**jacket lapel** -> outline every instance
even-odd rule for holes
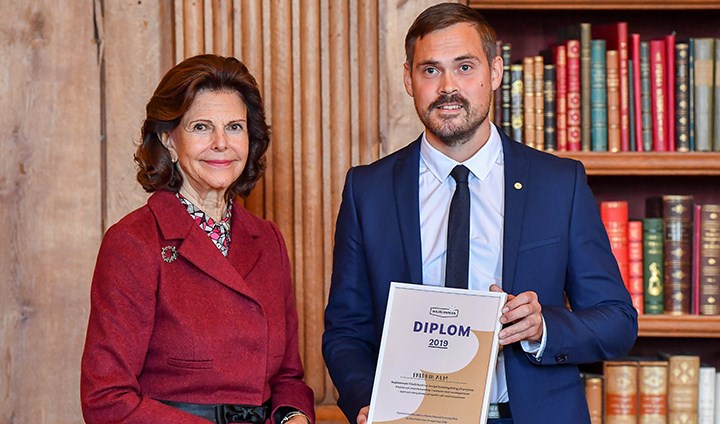
[[[420,139],[417,140],[401,151],[394,167],[394,184],[396,207],[405,258],[410,274],[410,281],[415,283],[422,284],[422,260],[420,232],[419,203],[419,171]]]
[[[522,229],[528,183],[528,175],[529,163],[527,158],[517,142],[511,139],[499,130],[502,141],[504,157],[505,189],[504,231],[503,252],[503,290],[511,294],[512,292],[520,239]]]
[[[260,254],[258,247],[248,247],[254,239],[252,235],[246,232],[244,226],[239,223],[242,210],[236,204],[233,213],[231,228],[231,245],[228,258],[225,258],[212,241],[192,219],[173,193],[165,191],[160,191],[153,194],[147,202],[154,214],[163,237],[168,241],[175,240],[177,244],[177,253],[209,276],[232,289],[251,298],[255,298],[254,293],[243,278],[257,261]],[[236,263],[239,269],[235,268],[231,263]]]

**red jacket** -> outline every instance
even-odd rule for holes
[[[192,219],[173,193],[163,191],[152,194],[145,206],[131,213],[109,229],[103,238],[92,283],[90,317],[82,362],[81,395],[83,414],[87,423],[203,423],[207,421],[161,403],[155,399],[208,404],[224,403],[258,405],[270,399],[273,411],[280,406],[290,406],[302,411],[314,420],[312,390],[301,380],[303,372],[298,350],[298,325],[288,256],[282,236],[273,224],[254,216],[236,203],[233,208],[230,248],[227,259]]]

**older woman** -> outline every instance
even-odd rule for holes
[[[82,363],[81,396],[84,417],[87,423],[261,423],[304,424],[314,421],[312,390],[302,381],[303,372],[298,350],[297,319],[288,257],[281,233],[273,223],[253,216],[233,199],[248,194],[262,174],[269,135],[258,85],[245,66],[235,59],[203,54],[183,61],[165,75],[147,106],[141,141],[134,158],[138,166],[137,180],[151,194],[146,205],[126,216],[106,232],[99,252],[91,292],[91,311]]]

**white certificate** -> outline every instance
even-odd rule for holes
[[[502,326],[498,320],[507,295],[502,293],[435,287],[393,282],[390,289],[378,362],[374,383],[369,414],[369,423],[412,423],[461,424],[486,422],[490,388],[499,348],[498,333]]]

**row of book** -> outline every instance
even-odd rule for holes
[[[640,220],[628,219],[628,201],[600,201],[601,217],[609,238],[613,253],[618,263],[623,280],[632,298],[634,307],[642,314],[671,314],[720,315],[720,204],[695,204],[691,195],[667,195],[648,198],[646,204],[646,218]]]
[[[504,63],[504,72],[501,86],[494,95],[493,121],[514,139],[541,150],[558,151],[720,151],[720,38],[690,38],[685,42],[677,42],[674,32],[663,38],[643,41],[637,33],[629,34],[626,21],[603,25],[579,24],[560,38],[558,43],[539,55],[523,58],[522,63],[511,63],[512,44],[497,42]]]
[[[696,355],[678,355],[660,354],[657,359],[633,359],[603,362],[603,375],[584,374],[584,378],[587,400],[592,424],[616,424],[639,423],[647,424],[682,423],[712,424],[720,422],[720,374],[715,367],[701,363],[701,358]]]

